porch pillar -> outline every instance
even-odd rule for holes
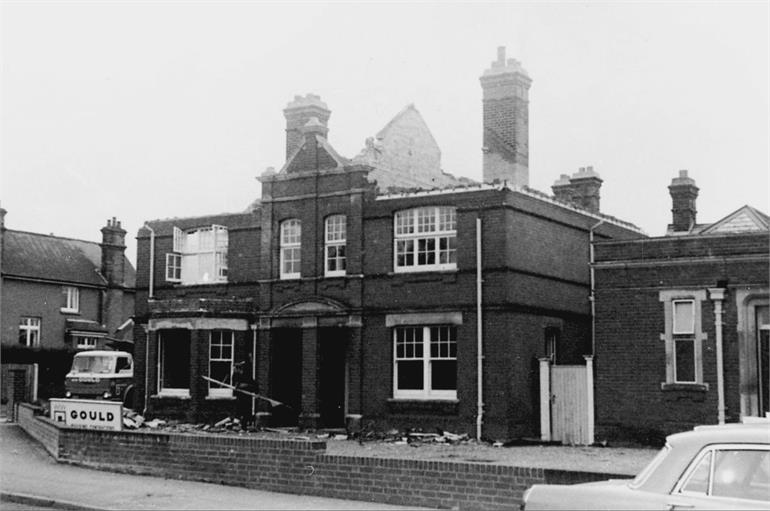
[[[271,342],[272,336],[269,327],[269,322],[260,322],[259,329],[257,333],[256,360],[257,366],[257,392],[270,398],[271,390],[269,385],[271,376],[270,372],[271,346]],[[272,415],[272,408],[269,403],[263,400],[257,400],[256,404],[257,408],[256,417],[257,421],[257,425],[268,425]]]
[[[594,442],[595,417],[594,412],[594,400],[593,355],[586,355],[584,358],[586,362],[586,384],[587,428],[587,437],[586,441],[587,445],[592,445]]]
[[[200,330],[194,329],[190,331],[190,360],[188,361],[190,369],[189,374],[190,405],[186,413],[186,419],[190,422],[197,422],[199,417],[200,407],[200,403],[206,398],[208,383],[200,377],[201,371],[201,359],[204,355],[208,361],[207,345],[205,349],[201,344],[209,338]]]
[[[362,375],[362,329],[359,321],[358,325],[349,327],[350,338],[347,353],[347,358],[346,399],[345,418],[346,426],[349,432],[356,432],[360,431],[362,416],[363,412],[362,405],[363,401],[362,390],[363,386]]]
[[[725,424],[725,407],[724,384],[723,353],[723,324],[722,320],[723,310],[722,306],[725,295],[725,289],[721,288],[711,288],[709,291],[710,297],[714,304],[716,344],[717,395],[718,399],[718,424]]]
[[[551,398],[550,383],[550,357],[539,358],[540,388],[540,420],[541,440],[547,442],[551,440],[551,423],[550,416],[551,412],[550,407]]]
[[[318,337],[317,318],[304,318],[302,324],[302,359],[301,412],[299,416],[299,426],[306,429],[316,429],[319,424],[320,416],[318,402],[318,388],[319,384],[318,371]]]

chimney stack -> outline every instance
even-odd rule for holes
[[[668,188],[672,199],[672,224],[669,229],[674,232],[689,232],[696,224],[696,201],[699,190],[696,185],[694,180],[688,176],[688,170],[680,170],[678,177],[674,178]]]
[[[569,203],[573,203],[573,188],[571,184],[569,174],[561,174],[559,179],[552,184],[552,190],[556,199],[562,202]]]
[[[101,270],[102,274],[108,282],[108,286],[123,286],[125,278],[125,260],[124,253],[126,248],[125,243],[125,238],[126,232],[121,226],[121,222],[114,217],[107,220],[107,225],[101,229],[103,237],[101,245],[102,254],[101,261]]]
[[[592,165],[579,169],[578,173],[574,174],[570,181],[573,188],[573,201],[580,207],[592,213],[599,213],[600,209],[600,189],[603,181],[598,174],[594,171]]]
[[[296,95],[284,110],[284,115],[286,119],[286,159],[288,160],[291,155],[302,143],[305,138],[304,130],[303,129],[312,118],[316,118],[319,126],[317,132],[325,138],[328,138],[328,122],[331,112],[323,101],[321,101],[320,96],[309,93],[305,96]]]
[[[506,181],[515,187],[529,186],[528,153],[529,155],[528,96],[531,80],[519,61],[512,59],[506,59],[506,47],[498,47],[497,58],[480,78],[483,94],[483,182]]]
[[[598,174],[594,170],[592,166],[579,167],[578,172],[573,174],[571,178],[566,174],[562,174],[558,180],[552,185],[552,190],[556,199],[586,210],[592,213],[600,213],[600,189],[603,181]]]

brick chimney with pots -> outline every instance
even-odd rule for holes
[[[689,232],[696,224],[696,201],[699,190],[696,185],[694,180],[688,176],[688,170],[680,170],[678,177],[674,178],[668,188],[672,199],[672,216],[673,222],[670,230],[674,232]]]
[[[579,169],[578,173],[573,174],[570,180],[572,191],[572,200],[577,206],[593,213],[599,213],[600,209],[600,189],[603,181],[598,174],[594,171],[592,166],[587,166]]]
[[[101,253],[101,273],[107,281],[107,289],[104,293],[101,312],[101,321],[112,335],[121,324],[125,315],[124,306],[125,264],[125,240],[126,230],[122,229],[121,222],[114,217],[107,220],[107,225],[101,229],[102,234]]]
[[[554,182],[551,188],[556,199],[563,202],[571,204],[573,201],[573,188],[568,174],[561,174],[560,178]]]
[[[571,176],[563,173],[558,180],[551,187],[556,199],[594,213],[600,213],[600,189],[603,181],[598,174],[594,170],[592,166],[579,167],[579,171]]]
[[[107,220],[107,225],[101,229],[102,234],[101,253],[102,251],[101,271],[110,286],[123,286],[125,279],[125,238],[126,232],[121,226],[121,222],[114,217]]]
[[[528,96],[531,80],[519,61],[512,59],[506,59],[506,47],[499,47],[497,58],[480,78],[483,94],[483,182],[506,181],[512,187],[529,186],[528,153],[529,155]]]
[[[284,110],[284,115],[286,119],[286,159],[288,159],[305,138],[303,131],[303,127],[307,125],[311,118],[316,118],[320,126],[318,131],[324,138],[328,138],[328,123],[331,113],[327,106],[320,98],[320,96],[312,94],[308,94],[305,96],[296,95]]]

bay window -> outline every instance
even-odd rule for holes
[[[226,383],[232,384],[233,364],[234,332],[223,330],[212,330],[209,335],[209,377],[215,380]],[[226,388],[209,381],[209,397],[231,397],[233,393],[232,389]]]
[[[185,329],[158,330],[158,393],[163,396],[190,397],[190,372],[191,366],[190,331]]]

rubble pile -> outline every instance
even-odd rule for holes
[[[348,434],[342,430],[316,431],[304,431],[294,427],[267,427],[243,426],[238,418],[228,416],[214,423],[187,423],[156,418],[148,421],[140,414],[129,408],[123,408],[123,427],[130,430],[149,429],[180,433],[207,434],[258,434],[274,438],[278,436],[293,440],[314,440],[318,439],[339,440],[357,440],[361,443],[368,442],[384,442],[399,445],[408,444],[414,447],[424,444],[442,444],[453,445],[472,442],[468,434],[457,434],[437,428],[433,433],[415,429],[380,431],[371,426],[364,428],[359,432]]]

